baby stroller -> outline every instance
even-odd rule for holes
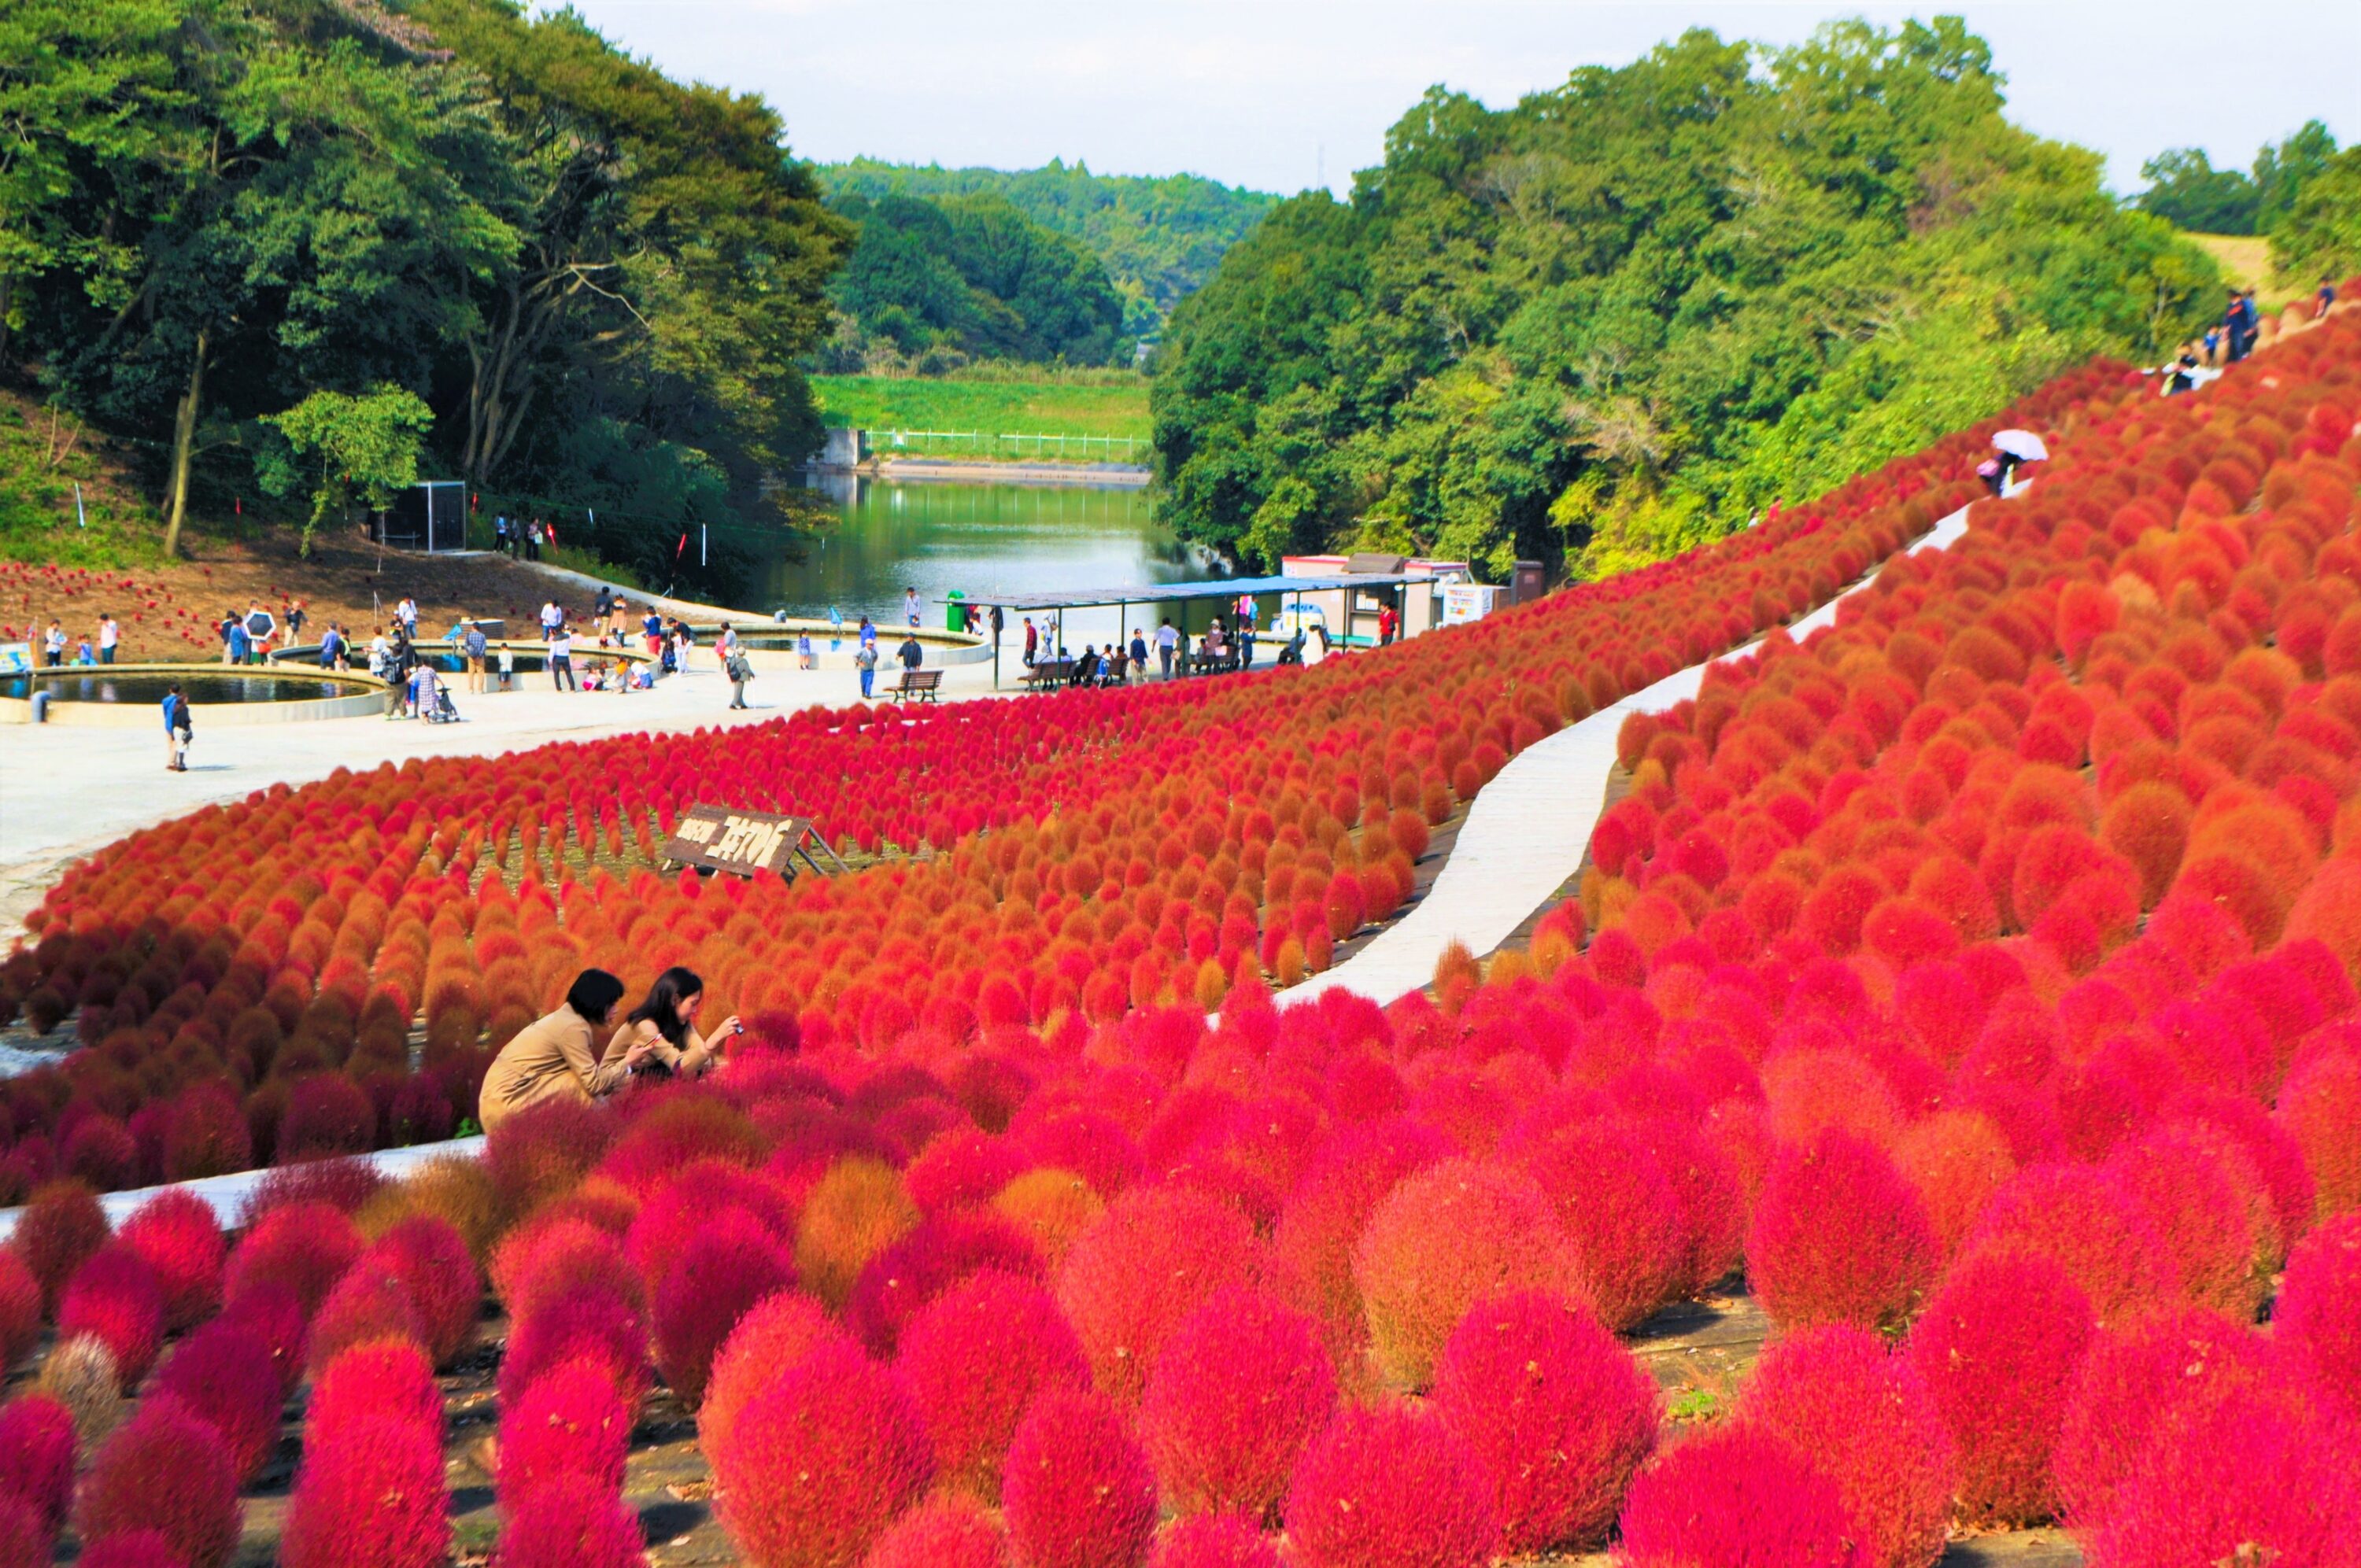
[[[424,716],[428,722],[437,724],[461,722],[462,718],[452,701],[447,687],[438,683],[434,689],[433,705]]]

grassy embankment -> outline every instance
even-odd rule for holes
[[[2191,234],[2185,236],[2212,255],[2229,281],[2242,288],[2255,287],[2258,303],[2267,310],[2276,311],[2293,300],[2310,297],[2312,288],[2300,284],[2274,284],[2270,263],[2269,242],[2267,236]]]
[[[1147,378],[1130,371],[1024,368],[1020,371],[966,372],[944,378],[818,375],[811,379],[827,423],[866,430],[944,433],[931,437],[912,439],[899,450],[909,455],[1060,461],[1147,461],[1149,427]],[[1066,437],[1065,442],[1023,439],[1041,436]]]

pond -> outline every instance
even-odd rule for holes
[[[926,625],[944,626],[943,597],[955,589],[972,597],[999,591],[1111,588],[1219,576],[1218,567],[1157,526],[1143,489],[852,479],[835,489],[842,521],[834,530],[800,539],[801,560],[781,553],[752,563],[748,582],[731,591],[735,608],[821,619],[837,607],[851,624],[865,612],[884,625],[901,624],[904,587],[915,586],[925,604]]]
[[[228,703],[305,701],[357,696],[363,688],[351,684],[270,673],[229,674],[226,667],[194,666],[185,676],[154,673],[110,674],[100,669],[75,668],[66,674],[34,676],[20,674],[0,677],[0,696],[26,700],[36,691],[48,691],[57,702],[90,702],[159,706],[170,685],[178,682],[192,707]]]

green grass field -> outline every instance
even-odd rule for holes
[[[2256,287],[2258,302],[2266,310],[2275,310],[2298,298],[2308,297],[2312,291],[2307,285],[2274,286],[2271,274],[2268,240],[2262,236],[2226,236],[2190,233],[2186,236],[2209,252],[2221,266],[2229,281],[2243,287]]]
[[[1147,378],[1126,372],[1093,372],[1025,379],[975,377],[935,378],[818,375],[811,379],[827,424],[862,429],[975,433],[986,437],[1048,435],[1130,438],[1137,443],[1129,460],[1144,462],[1150,428]],[[998,441],[993,455],[1036,456],[1036,444]],[[950,455],[977,452],[983,443],[922,443]],[[1125,458],[1120,438],[1111,454],[1093,441],[1088,456]],[[1078,459],[1085,454],[1078,442],[1066,455]],[[1055,457],[1059,451],[1054,442],[1038,455]]]

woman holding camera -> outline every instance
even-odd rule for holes
[[[652,1045],[609,1054],[604,1061],[593,1057],[595,1032],[608,1027],[626,991],[620,980],[602,970],[588,969],[577,974],[562,1005],[517,1034],[501,1049],[488,1071],[478,1095],[478,1118],[487,1134],[522,1109],[551,1099],[570,1098],[587,1102],[607,1097],[628,1083],[632,1073],[655,1057]]]
[[[698,1077],[709,1070],[719,1059],[719,1042],[743,1031],[736,1015],[720,1021],[709,1039],[699,1033],[693,1023],[702,1001],[703,982],[696,973],[677,965],[660,973],[642,1004],[628,1014],[609,1041],[601,1064],[602,1070],[628,1062],[630,1070],[658,1076]]]

